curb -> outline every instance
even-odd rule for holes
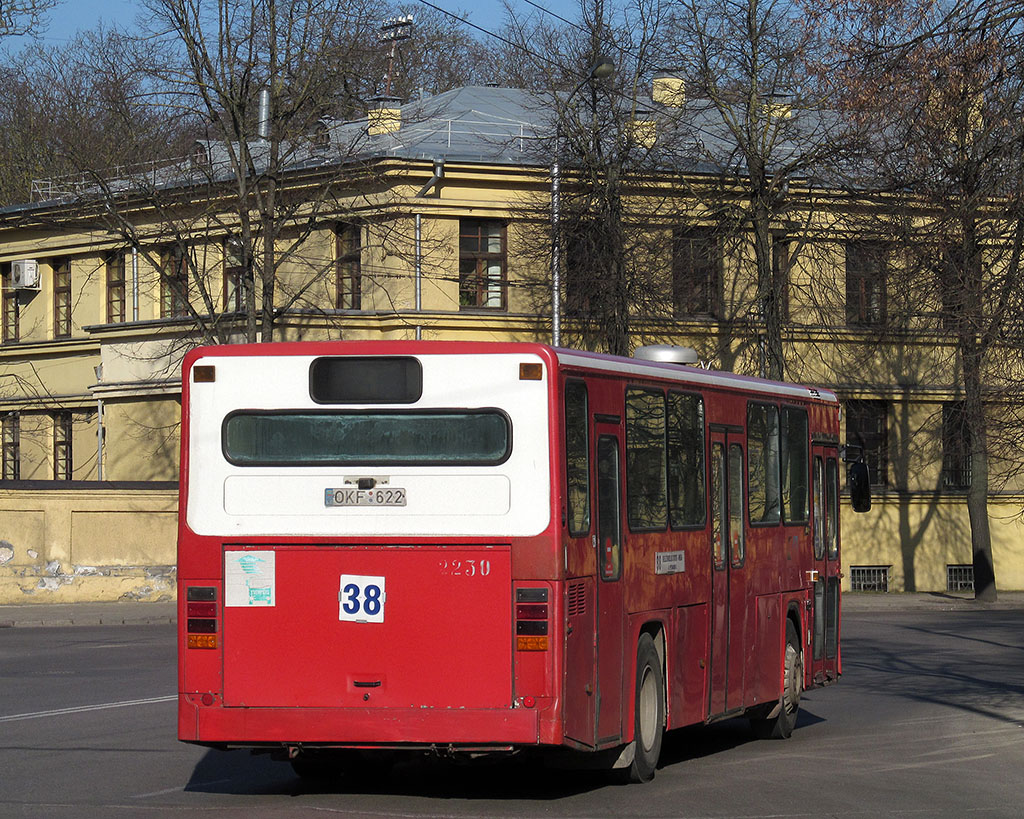
[[[173,601],[156,603],[85,603],[16,605],[0,606],[0,629],[13,628],[134,625],[164,625],[177,623],[177,604]]]

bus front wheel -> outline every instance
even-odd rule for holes
[[[784,687],[779,701],[771,710],[777,712],[775,716],[757,717],[751,719],[751,724],[756,735],[763,739],[784,739],[790,737],[796,725],[803,682],[803,664],[799,636],[796,628],[791,620],[787,620],[784,665]]]
[[[652,637],[648,634],[642,634],[638,644],[637,671],[635,693],[634,722],[634,757],[629,769],[629,781],[636,783],[652,780],[660,756],[665,722],[665,712],[664,679],[661,662]]]

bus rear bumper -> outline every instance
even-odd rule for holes
[[[464,709],[430,708],[294,708],[205,706],[188,695],[179,695],[179,740],[202,744],[240,746],[244,747],[295,743],[342,746],[459,745],[493,746],[504,745],[531,745],[540,743],[540,713],[536,710],[524,708]]]

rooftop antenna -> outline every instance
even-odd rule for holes
[[[391,98],[394,62],[396,56],[399,43],[412,38],[412,28],[415,20],[411,14],[405,16],[385,19],[381,25],[379,40],[383,43],[391,43],[383,98]]]

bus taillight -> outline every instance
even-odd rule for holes
[[[516,590],[516,647],[518,651],[546,651],[549,647],[549,619],[548,588],[521,588]]]
[[[207,587],[193,586],[186,589],[187,648],[206,649],[217,649],[217,623],[218,611],[216,587]]]

